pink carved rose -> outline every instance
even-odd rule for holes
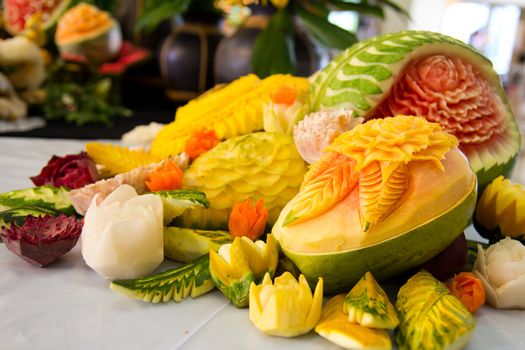
[[[463,151],[467,151],[471,145],[478,145],[485,142],[494,137],[499,137],[505,130],[503,105],[498,95],[474,66],[458,57],[449,57],[442,55],[433,55],[417,59],[408,65],[405,71],[394,85],[389,96],[380,104],[374,112],[374,117],[394,116],[399,114],[423,116],[430,121],[440,123],[446,131],[456,136],[460,143],[460,147]]]
[[[31,177],[31,179],[36,186],[49,185],[56,186],[54,187],[64,186],[70,189],[75,189],[94,182],[98,180],[100,176],[94,163],[85,152],[73,155],[67,155],[63,157],[53,156],[42,170],[39,175]]]

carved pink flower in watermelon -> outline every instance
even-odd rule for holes
[[[43,23],[47,25],[49,21],[53,21],[53,13],[62,6],[65,0],[3,0],[4,16],[4,21],[9,32],[15,34],[22,32],[29,17],[36,13],[41,13]]]
[[[407,69],[393,86],[390,94],[377,108],[374,113],[374,117],[382,117],[402,114],[424,116],[427,120],[440,123],[446,131],[456,136],[460,143],[460,147],[463,151],[467,151],[470,145],[478,145],[504,132],[505,128],[503,105],[495,91],[474,66],[458,57],[449,57],[442,55],[434,55],[419,59],[407,65]]]

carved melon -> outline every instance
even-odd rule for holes
[[[450,37],[435,33],[415,31],[405,31],[376,37],[359,43],[347,49],[314,77],[310,93],[312,111],[340,108],[351,108],[355,115],[366,119],[379,118],[401,114],[422,116],[430,121],[439,123],[459,139],[459,147],[467,156],[473,169],[477,173],[480,190],[498,176],[508,174],[511,170],[520,148],[521,137],[497,74],[492,68],[491,62],[468,45]]]
[[[308,171],[298,194],[285,206],[272,231],[283,251],[312,284],[320,277],[324,278],[326,291],[331,293],[349,290],[365,272],[370,271],[379,281],[421,264],[436,255],[452,243],[468,224],[474,210],[476,195],[476,177],[463,153],[454,145],[458,143],[453,136],[442,131],[439,124],[409,116],[401,116],[396,118],[375,119],[342,134],[325,151],[325,155]],[[369,166],[376,164],[379,168],[373,170],[379,175],[368,176]]]
[[[307,167],[294,146],[292,137],[281,133],[265,132],[258,132],[234,137],[222,142],[196,159],[185,172],[184,181],[184,188],[196,189],[205,193],[210,203],[210,207],[206,209],[200,208],[185,212],[177,220],[178,226],[202,229],[228,229],[228,222],[231,210],[236,203],[242,202],[249,198],[253,201],[262,199],[268,211],[268,224],[273,224],[284,206],[297,193]]]
[[[225,85],[220,85],[208,91],[200,97],[177,109],[175,120],[163,128],[156,136],[151,147],[151,154],[163,158],[176,155],[183,151],[187,140],[195,131],[204,128],[214,130],[220,139],[228,139],[233,137],[258,131],[263,130],[264,110],[263,106],[270,100],[271,94],[279,87],[285,85],[294,86],[300,94],[306,95],[309,84],[306,78],[277,74],[262,80],[252,73]]]
[[[122,36],[119,24],[109,13],[102,11],[91,5],[85,3],[81,3],[66,12],[59,20],[55,36],[55,40],[62,56],[66,59],[84,60],[94,64],[100,64],[109,61],[116,56],[120,49],[122,44]]]

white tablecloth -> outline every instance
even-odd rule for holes
[[[98,349],[196,349],[286,349],[340,349],[314,333],[291,339],[264,336],[250,323],[247,310],[237,310],[217,290],[195,299],[187,299],[180,303],[150,304],[128,298],[109,289],[109,283],[85,265],[78,246],[55,263],[45,268],[32,267],[0,245],[0,349]],[[78,141],[10,138],[0,138],[0,192],[31,187],[29,177],[38,174],[41,168],[53,154],[61,155],[78,152],[83,149],[84,142]],[[525,349],[525,311],[503,311],[484,307],[476,313],[478,325],[467,350],[492,349]]]

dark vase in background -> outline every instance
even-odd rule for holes
[[[135,111],[150,110],[153,105],[155,109],[174,110],[173,103],[165,97],[158,61],[162,41],[171,33],[172,25],[170,20],[164,21],[152,31],[136,31],[136,25],[138,20],[142,14],[145,0],[129,0],[127,1],[120,1],[115,15],[120,23],[124,40],[132,42],[135,45],[147,48],[151,51],[151,58],[147,61],[133,66],[128,69],[122,79],[121,83],[123,104]],[[165,114],[171,117],[173,113]]]
[[[255,5],[251,6],[252,14],[243,27],[238,30],[233,36],[223,38],[219,44],[215,57],[215,82],[216,84],[229,82],[252,72],[251,61],[252,50],[259,34],[266,26],[275,9],[268,6]],[[326,64],[329,59],[327,51],[316,46],[307,34],[302,31],[300,27],[296,24],[294,27],[294,46],[296,58],[296,71],[294,74],[300,76],[309,76]]]
[[[171,99],[177,101],[186,101],[194,98],[214,86],[213,72],[215,52],[218,45],[223,36],[219,28],[221,16],[209,16],[188,14],[179,19],[171,34],[163,42],[159,60],[162,79],[167,96]]]
[[[136,45],[148,48],[157,54],[160,50],[160,45],[163,39],[171,33],[172,24],[169,20],[164,21],[158,26],[150,32],[144,30],[140,31],[135,30],[138,19],[143,12],[144,0],[129,0],[125,1],[120,1],[115,15],[120,24],[124,40],[132,41]]]

